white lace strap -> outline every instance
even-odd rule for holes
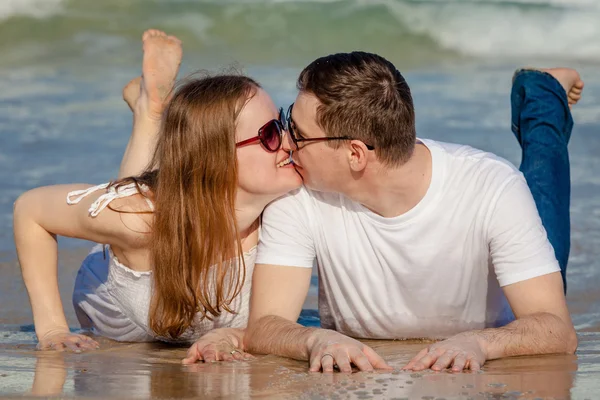
[[[153,203],[148,197],[144,197],[145,200],[151,211],[154,211],[154,207]],[[144,191],[146,191],[145,189]]]
[[[109,183],[105,183],[100,185],[94,186],[87,189],[74,191],[68,193],[67,198],[67,204],[71,205],[79,203],[82,199],[86,197],[90,194],[98,190],[104,189],[108,187]]]
[[[110,204],[113,200],[134,195],[139,193],[137,186],[133,183],[119,187],[118,189],[114,186],[109,187],[109,183],[107,183],[96,186],[87,189],[70,192],[67,196],[67,203],[71,205],[79,203],[84,198],[95,191],[108,188],[106,193],[98,197],[90,206],[88,212],[91,217],[95,217]],[[146,185],[140,184],[140,188],[145,192],[149,190]],[[151,202],[147,198],[148,205],[153,209]]]

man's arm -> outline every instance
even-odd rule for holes
[[[361,343],[334,331],[304,327],[296,323],[309,289],[312,269],[316,254],[313,230],[310,224],[316,217],[312,213],[313,201],[308,192],[301,189],[275,201],[268,206],[263,214],[257,260],[254,268],[249,323],[244,340],[245,348],[252,352],[274,354],[301,360],[310,360],[311,371],[333,371],[334,363],[343,371],[351,371],[351,362],[363,371],[387,366],[384,361],[369,348]]]
[[[573,353],[577,346],[576,334],[567,308],[559,266],[528,187],[522,176],[515,176],[503,188],[489,214],[488,240],[492,265],[517,320],[503,327],[462,333],[429,347],[418,354],[405,368],[419,370],[430,367],[436,371],[451,366],[456,372],[466,368],[478,370],[486,360],[519,355],[535,355],[555,353]]]
[[[455,371],[466,369],[478,370],[486,361],[511,356],[552,354],[556,353],[573,354],[577,347],[577,337],[566,304],[560,272],[550,274],[534,278],[504,287],[504,291],[517,319],[506,326],[462,333],[428,347],[419,353],[405,368],[418,371],[428,368],[439,370],[451,367]]]
[[[244,340],[246,348],[249,352],[265,354],[274,354],[300,360],[307,360],[309,356],[307,342],[310,335],[314,329],[304,327],[296,322],[309,289],[312,269],[308,268],[279,266],[259,264],[254,269],[249,321],[248,326]]]
[[[577,347],[577,336],[569,314],[564,294],[561,274],[557,272],[510,285],[505,287],[504,292],[512,308],[517,320],[501,328],[483,330],[480,335],[484,341],[488,355],[488,359],[494,359],[512,356],[560,353],[573,354]]]
[[[385,361],[370,348],[356,340],[331,330],[305,327],[295,322],[298,318],[310,284],[311,268],[291,267],[258,264],[254,267],[253,282],[249,323],[244,340],[247,351],[256,353],[273,354],[300,360],[309,360],[311,372],[332,372],[335,364],[343,372],[352,372],[351,364],[356,365],[360,370],[369,371],[375,368],[389,368]]]

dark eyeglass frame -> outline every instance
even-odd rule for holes
[[[350,137],[346,136],[340,137],[329,137],[307,138],[298,138],[297,134],[295,130],[292,125],[295,124],[291,117],[291,113],[293,108],[294,102],[289,107],[286,116],[287,130],[289,133],[289,135],[297,149],[300,149],[299,142],[314,142],[321,141],[344,140],[360,140]],[[376,148],[374,146],[367,144],[363,142],[368,150],[373,150]]]
[[[258,135],[254,137],[241,141],[236,143],[236,148],[240,147],[257,142],[260,142],[266,151],[271,152],[277,152],[281,148],[283,140],[283,136],[285,129],[287,123],[285,119],[282,106],[279,109],[279,119],[273,119],[264,124],[258,131]],[[266,130],[271,124],[275,124],[275,127],[278,133],[278,138],[279,138],[277,147],[275,149],[271,149],[268,144],[268,141],[264,134]]]

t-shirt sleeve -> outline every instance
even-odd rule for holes
[[[311,199],[305,199],[309,196],[302,188],[273,202],[266,207],[262,217],[262,223],[256,263],[261,264],[312,268],[316,255],[314,243],[309,224],[309,218],[307,206]]]
[[[510,179],[501,192],[492,210],[488,233],[488,238],[492,262],[500,287],[559,271],[560,267],[556,259],[552,245],[549,241],[530,190],[523,176],[519,175]]]

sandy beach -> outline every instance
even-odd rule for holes
[[[386,372],[342,374],[307,373],[307,363],[270,356],[259,356],[250,361],[218,363],[183,366],[180,362],[187,348],[158,344],[126,344],[98,338],[102,348],[93,352],[79,354],[36,351],[29,304],[16,261],[0,263],[3,278],[0,284],[3,302],[0,338],[0,396],[62,396],[82,398],[219,398],[242,399],[246,398],[365,399],[373,398],[398,399],[503,399],[508,398],[531,399],[595,399],[600,391],[600,332],[579,331],[579,350],[575,356],[558,355],[512,358],[488,362],[481,373],[412,373],[401,371],[402,366],[427,343],[416,341],[367,341],[396,369]],[[80,262],[88,249],[61,251],[60,280],[66,314],[71,327],[77,326],[70,300],[72,284]],[[313,294],[304,306],[311,308],[317,304]],[[578,300],[575,295],[569,298],[574,307]]]
[[[600,156],[600,2],[589,0],[227,0],[157,0],[99,1],[77,0],[0,0],[0,261],[0,398],[21,398],[35,396],[66,398],[211,398],[234,399],[259,398],[346,399],[600,399],[600,385]],[[339,51],[364,50],[378,53],[393,61],[407,78],[415,100],[418,137],[468,145],[494,153],[519,166],[522,153],[510,130],[509,92],[513,70],[524,65],[545,67],[562,66],[577,68],[585,82],[584,96],[573,110],[575,126],[569,146],[571,169],[571,250],[567,275],[569,308],[580,340],[575,356],[558,355],[512,358],[488,362],[480,373],[407,373],[399,369],[427,343],[412,341],[377,341],[369,342],[396,370],[387,372],[340,374],[308,373],[308,363],[263,355],[244,362],[180,365],[187,348],[158,344],[126,344],[99,338],[100,350],[79,354],[35,351],[36,342],[30,305],[15,256],[12,223],[12,204],[21,193],[38,186],[78,182],[98,184],[115,179],[131,129],[131,112],[122,100],[122,86],[141,72],[141,32],[150,27],[174,33],[185,43],[181,77],[200,69],[215,71],[234,65],[258,80],[273,97],[275,104],[286,109],[296,98],[295,82],[301,69],[317,57]],[[89,248],[83,242],[60,238],[59,288],[70,327],[79,328],[70,300],[76,273]],[[318,324],[316,276],[302,312],[304,324]]]
[[[383,373],[326,374],[308,373],[305,363],[269,356],[259,357],[253,361],[204,364],[181,366],[180,361],[186,349],[147,344],[115,344],[102,341],[103,348],[93,353],[79,354],[64,354],[34,351],[32,346],[0,346],[0,394],[17,395],[134,398],[228,398],[235,399],[257,397],[321,399],[326,398],[450,399],[465,398],[481,399],[504,398],[537,399],[541,398],[564,399],[597,398],[600,388],[600,379],[598,336],[582,336],[578,356],[553,356],[518,358],[490,362],[482,373],[407,373],[399,370]],[[399,368],[422,347],[423,343],[378,341],[369,343],[394,366]]]

